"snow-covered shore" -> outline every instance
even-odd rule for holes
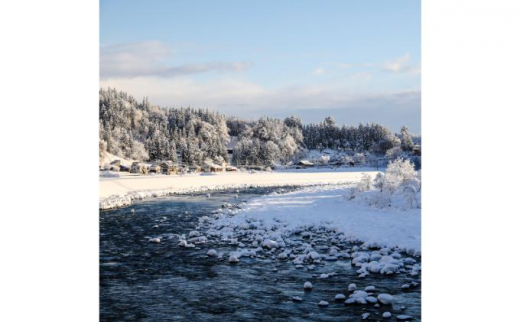
[[[385,247],[392,248],[396,247],[411,254],[420,254],[421,246],[421,210],[416,208],[404,210],[396,208],[387,208],[381,209],[361,203],[347,199],[348,186],[319,187],[311,187],[285,194],[272,194],[254,199],[241,206],[241,209],[231,216],[224,216],[213,221],[212,225],[223,236],[229,235],[233,236],[237,231],[252,226],[271,228],[271,236],[285,236],[289,233],[311,227],[326,227],[344,235],[346,240],[359,240],[369,247]]]
[[[159,175],[139,176],[131,174],[114,177],[100,177],[99,186],[100,209],[108,209],[130,205],[132,200],[178,193],[198,192],[212,190],[249,187],[264,187],[271,186],[275,187],[292,185],[297,186],[303,186],[351,183],[359,181],[363,173],[367,173],[374,177],[377,172],[373,169],[337,169],[328,171],[302,170],[298,172],[267,172],[255,173],[233,172],[221,173],[212,175],[198,174],[179,176],[181,175]]]

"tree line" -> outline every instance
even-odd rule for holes
[[[169,160],[176,162],[179,155],[182,163],[189,165],[201,165],[206,159],[218,163],[231,162],[235,165],[255,165],[272,166],[276,163],[286,164],[300,158],[307,149],[339,149],[354,153],[367,152],[397,156],[412,150],[417,139],[404,126],[399,134],[393,134],[388,128],[376,123],[354,126],[338,126],[332,117],[327,117],[323,122],[304,125],[300,118],[293,116],[282,119],[265,117],[255,120],[247,120],[223,115],[206,109],[180,108],[167,108],[154,106],[145,98],[139,102],[127,93],[108,88],[99,90],[99,108],[100,154],[106,152],[129,159],[142,161]],[[229,161],[226,149],[231,137],[235,141],[233,159]]]

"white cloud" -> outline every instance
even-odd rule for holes
[[[180,77],[171,79],[154,77],[138,77],[131,79],[124,78],[101,80],[101,87],[110,87],[125,91],[134,96],[138,99],[147,95],[156,104],[164,106],[188,106],[246,113],[254,109],[276,110],[283,108],[321,109],[342,108],[360,100],[367,101],[393,97],[402,92],[395,92],[381,93],[352,91],[340,84],[329,83],[325,84],[316,84],[301,86],[284,86],[270,89],[246,80],[230,78],[221,78],[217,80],[196,81],[188,77]],[[354,75],[360,78],[371,77],[366,74]]]
[[[320,75],[325,73],[325,69],[321,68],[318,68],[314,70],[312,74],[316,75]]]
[[[399,73],[410,73],[414,74],[416,73],[420,73],[420,65],[413,65],[411,61],[411,57],[408,53],[394,60],[385,62],[381,65],[381,69],[388,72]]]
[[[165,78],[213,71],[220,72],[243,72],[252,66],[252,62],[226,62],[218,61],[195,64],[188,64],[171,66],[165,62],[173,56],[174,50],[168,45],[154,40],[145,42],[105,46],[101,48],[100,63],[100,75],[101,79],[114,78],[129,78],[147,76],[165,77]]]

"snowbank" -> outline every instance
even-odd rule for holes
[[[349,187],[345,186],[335,187],[315,187],[305,188],[299,191],[285,194],[272,194],[254,199],[244,205],[232,216],[226,216],[215,220],[211,227],[216,228],[223,234],[232,233],[239,228],[255,225],[275,229],[272,235],[285,235],[303,228],[313,226],[323,226],[341,232],[349,239],[363,241],[368,247],[397,247],[410,253],[420,253],[421,246],[420,242],[421,220],[420,209],[401,210],[396,208],[379,209],[365,204],[350,201],[346,198]]]
[[[335,171],[333,172],[266,172],[258,173],[226,172],[213,176],[201,176],[197,174],[189,175],[170,175],[138,176],[131,174],[126,175],[121,174],[119,178],[100,178],[99,184],[100,200],[100,209],[107,209],[129,205],[133,200],[166,195],[239,188],[254,187],[276,187],[293,185],[298,186],[304,186],[353,183],[359,181],[363,173],[348,171],[343,172]],[[377,172],[365,172],[375,176]]]

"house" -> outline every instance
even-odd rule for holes
[[[133,162],[131,167],[130,169],[130,173],[142,174],[146,174],[148,173],[148,169],[145,164],[144,164],[140,162]]]
[[[305,168],[308,167],[314,167],[314,164],[310,162],[307,160],[300,160],[297,165]]]
[[[172,162],[174,161],[167,160],[169,161],[164,161],[160,163],[161,173],[168,175],[169,175],[176,172],[176,165]]]
[[[195,166],[190,166],[188,167],[189,171],[189,172],[194,173],[200,173],[202,170],[200,166],[194,165]]]
[[[223,171],[223,167],[214,163],[211,161],[208,160],[203,163],[203,168],[205,172],[221,172]]]
[[[153,162],[149,168],[149,172],[152,173],[157,173],[157,174],[161,172],[161,167],[159,162]]]
[[[104,168],[107,170],[116,171],[120,171],[121,161],[119,160],[114,160],[106,167]]]
[[[236,167],[232,166],[227,166],[226,169],[226,171],[233,172],[239,171],[238,170]]]
[[[123,172],[130,172],[131,167],[126,165],[121,165],[120,167],[120,171]]]
[[[111,165],[119,167],[121,166],[121,160],[117,159],[119,160],[114,160],[109,164]]]

